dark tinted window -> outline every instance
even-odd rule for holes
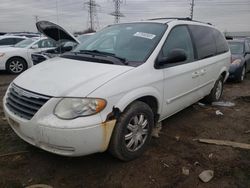
[[[187,60],[184,62],[190,62],[194,60],[194,54],[193,50],[192,41],[188,30],[186,26],[178,26],[173,29],[172,30],[169,35],[162,49],[162,55],[165,57],[167,57],[169,53],[170,52],[174,49],[182,49],[186,52],[187,56]]]
[[[213,33],[213,29],[209,27],[204,26],[192,25],[190,26],[189,26],[192,33],[195,45],[197,49],[197,54],[199,59],[203,59],[209,57],[210,57],[216,54],[216,45]]]
[[[14,45],[15,44],[15,40],[12,38],[6,38],[1,40],[0,41],[0,45]]]
[[[15,44],[19,42],[24,40],[26,38],[15,38]]]
[[[215,43],[216,41],[217,54],[225,53],[225,52],[229,51],[229,49],[226,41],[224,36],[218,31],[215,29],[213,29],[214,31]]]

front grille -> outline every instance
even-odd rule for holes
[[[9,110],[18,116],[25,119],[30,120],[36,113],[50,98],[49,96],[46,96],[34,93],[23,89],[13,84],[12,85],[7,95],[6,101],[6,105]]]

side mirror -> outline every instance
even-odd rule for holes
[[[62,50],[63,52],[67,52],[72,50],[73,48],[73,46],[65,46],[67,47],[63,47]]]
[[[175,49],[171,50],[167,57],[162,58],[158,60],[158,64],[160,65],[169,64],[176,63],[184,61],[188,60],[187,59],[187,55],[185,51],[186,50],[180,49]]]
[[[31,46],[31,49],[38,49],[39,48],[38,44],[33,44],[35,45]]]

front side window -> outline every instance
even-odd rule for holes
[[[204,59],[216,55],[216,44],[212,28],[206,26],[194,25],[190,25],[189,27],[191,31],[194,41],[197,50],[198,58],[199,59]]]
[[[168,57],[169,53],[173,50],[175,49],[179,49],[184,50],[187,56],[187,60],[185,62],[181,62],[183,63],[192,62],[194,59],[194,54],[192,42],[189,32],[186,26],[178,26],[173,29],[172,30],[168,36],[166,41],[162,49],[162,54],[164,57]]]
[[[31,39],[27,39],[20,42],[15,45],[15,47],[19,48],[23,48],[27,47],[36,41],[38,39],[34,39],[30,38]]]
[[[88,38],[84,43],[79,45],[72,53],[83,53],[87,51],[95,51],[113,54],[117,57],[123,58],[128,62],[145,62],[146,60],[155,48],[158,43],[162,37],[167,28],[167,25],[158,23],[133,23],[129,24],[121,24],[110,26],[95,34]]]

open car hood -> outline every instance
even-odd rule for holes
[[[36,24],[36,26],[39,32],[40,32],[46,36],[58,42],[58,41],[63,40],[74,42],[80,44],[80,41],[73,36],[70,32],[68,32],[64,29],[58,25],[48,21],[38,21]]]

